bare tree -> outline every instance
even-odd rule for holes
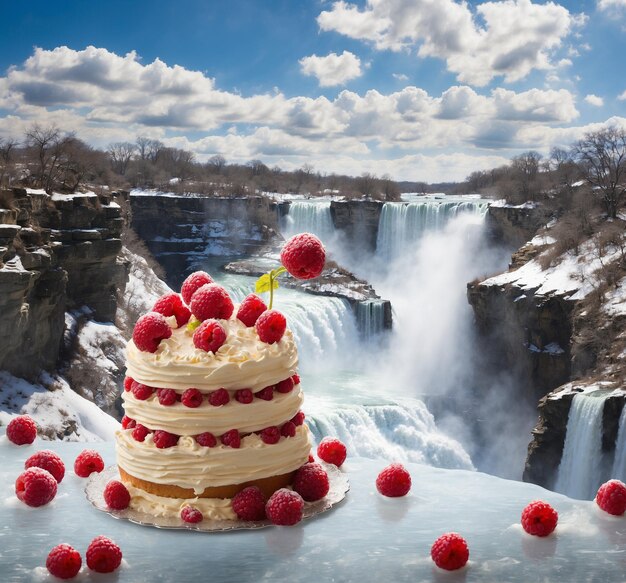
[[[7,139],[0,138],[0,188],[4,185],[5,180],[10,171],[12,165],[14,149],[17,145],[17,140],[9,138]]]
[[[221,154],[216,154],[210,158],[207,162],[207,166],[213,173],[218,174],[222,174],[224,168],[226,164],[226,160]]]
[[[160,153],[165,147],[161,141],[145,137],[146,136],[141,136],[136,139],[136,144],[138,155],[141,160],[148,160],[154,163],[157,161]]]
[[[38,171],[36,176],[38,185],[48,191],[50,190],[54,178],[57,171],[57,162],[61,154],[64,139],[58,127],[53,125],[47,127],[43,127],[36,123],[26,132],[26,147],[31,150],[33,157],[38,167]]]
[[[109,144],[108,151],[114,171],[123,176],[126,174],[129,162],[137,149],[136,145],[129,142],[117,142]]]
[[[540,169],[540,163],[543,157],[537,151],[530,151],[517,156],[512,159],[512,167],[519,192],[519,194],[523,200],[535,200],[539,190],[537,179]]]

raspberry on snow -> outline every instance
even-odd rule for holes
[[[254,397],[253,392],[249,389],[240,389],[235,392],[235,399],[240,403],[245,404],[249,404],[253,401]]]
[[[57,492],[57,482],[50,472],[38,467],[30,467],[17,477],[15,484],[15,492],[18,499],[31,507],[38,507],[49,503],[55,496]]]
[[[280,255],[282,263],[289,273],[296,278],[305,280],[312,279],[319,276],[323,270],[325,262],[326,256],[324,247],[322,243],[315,235],[308,233],[300,233],[290,238],[284,245]]]
[[[59,455],[50,450],[42,450],[37,452],[28,458],[25,463],[25,469],[32,467],[39,467],[49,472],[59,484],[61,482],[65,474],[65,467],[63,462]]]
[[[135,325],[133,332],[133,342],[140,351],[154,353],[158,348],[161,341],[171,337],[172,330],[162,314],[155,312],[151,312],[140,317]]]
[[[178,444],[179,436],[163,430],[155,430],[153,436],[153,441],[156,447],[160,449],[164,449],[172,447]]]
[[[447,570],[455,570],[465,566],[469,558],[469,550],[466,541],[458,533],[446,533],[438,538],[431,547],[431,557],[438,567]]]
[[[332,463],[338,467],[344,463],[347,454],[346,447],[341,441],[335,438],[327,437],[322,439],[317,448],[317,454],[319,458],[328,463]]]
[[[208,402],[213,406],[219,406],[226,405],[230,400],[230,396],[227,390],[223,388],[221,388],[211,392],[208,396]]]
[[[156,389],[156,393],[159,403],[164,406],[171,406],[175,404],[178,399],[178,395],[175,390],[171,389],[164,388]]]
[[[203,321],[209,319],[229,319],[234,311],[234,305],[227,291],[220,285],[214,283],[210,283],[204,285],[195,291],[191,299],[190,307],[193,314],[198,320]]]
[[[265,508],[267,517],[274,525],[289,526],[294,525],[301,521],[303,516],[304,502],[300,494],[291,490],[285,488],[281,488],[272,494],[267,502]]]
[[[184,522],[192,524],[202,522],[203,518],[202,512],[196,508],[187,505],[182,508],[180,515],[181,518]]]
[[[266,518],[265,508],[267,500],[262,491],[257,486],[250,486],[242,490],[233,497],[231,503],[234,512],[240,520],[251,521],[260,521]]]
[[[188,305],[190,304],[193,294],[201,287],[206,284],[213,283],[213,279],[206,272],[200,271],[196,271],[188,276],[182,284],[181,293],[184,302]]]
[[[242,301],[238,309],[236,317],[246,326],[250,327],[254,326],[260,315],[267,310],[267,306],[259,296],[255,294],[250,294]]]
[[[177,325],[180,328],[189,321],[191,314],[190,310],[184,305],[182,299],[178,294],[173,293],[165,295],[158,299],[153,308],[152,311],[160,313],[166,317],[175,316]]]
[[[241,437],[237,429],[233,429],[228,431],[221,436],[221,441],[223,445],[228,446],[234,448],[239,448],[241,443]]]
[[[603,511],[616,516],[622,516],[626,511],[626,485],[621,481],[616,479],[612,479],[600,486],[595,499],[596,503]]]
[[[260,340],[269,344],[273,344],[280,341],[282,338],[286,329],[286,319],[283,314],[276,310],[272,309],[266,311],[261,314],[256,322],[255,327]]]
[[[110,573],[114,571],[120,566],[122,559],[122,553],[120,547],[112,540],[104,536],[98,536],[92,540],[87,549],[86,554],[86,562],[89,569],[99,573]]]
[[[293,488],[305,501],[310,502],[319,500],[328,494],[330,486],[329,479],[327,474],[320,464],[314,462],[312,463],[306,463],[297,470],[293,482]]]
[[[521,523],[524,530],[529,534],[536,536],[543,537],[549,535],[555,530],[558,520],[558,514],[552,506],[544,501],[537,500],[528,504],[523,510],[521,516]]]
[[[406,495],[409,491],[411,487],[411,477],[409,473],[403,465],[398,463],[393,463],[382,470],[377,477],[376,482],[376,486],[379,493],[388,497],[401,497]]]
[[[196,442],[200,445],[206,447],[215,447],[217,444],[217,439],[212,433],[208,432],[204,432],[195,436]]]
[[[37,427],[35,421],[29,415],[22,415],[15,417],[7,424],[6,435],[9,440],[16,445],[28,445],[33,443],[37,435]]]
[[[54,547],[48,554],[46,562],[46,568],[52,575],[61,579],[69,579],[75,577],[80,570],[82,563],[80,553],[68,544],[63,543]]]
[[[83,450],[77,457],[74,463],[74,472],[80,477],[86,478],[94,472],[100,473],[104,468],[104,461],[98,452],[94,450]]]
[[[197,328],[193,334],[193,342],[195,347],[206,352],[217,352],[226,340],[227,335],[223,326],[217,321],[217,320],[209,319],[211,320],[206,320]]]
[[[114,510],[121,510],[125,509],[129,506],[131,498],[129,491],[123,483],[117,480],[112,480],[107,483],[103,492],[104,500],[108,507]]]
[[[183,392],[181,399],[182,404],[187,407],[192,408],[197,408],[202,404],[203,400],[203,395],[198,389],[194,388],[189,388]]]

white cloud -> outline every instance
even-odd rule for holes
[[[597,5],[599,10],[606,11],[617,9],[626,9],[626,0],[598,0]]]
[[[604,101],[602,97],[597,96],[593,94],[588,94],[584,99],[585,102],[593,106],[597,107],[601,107],[604,105]]]
[[[405,74],[399,73],[393,73],[392,75],[396,80],[401,81],[406,81],[410,78]]]
[[[360,59],[352,53],[344,50],[342,54],[331,53],[325,56],[321,56],[313,55],[300,59],[301,72],[305,75],[310,76],[315,76],[318,80],[320,86],[324,87],[342,85],[351,80],[360,77],[362,74]]]
[[[626,89],[625,91],[621,93],[618,97],[619,100],[626,100]]]
[[[477,5],[473,14],[469,4],[448,0],[367,0],[363,10],[354,4],[342,0],[333,4],[331,9],[320,13],[317,20],[321,30],[337,32],[351,38],[371,42],[379,50],[398,50],[417,48],[420,57],[435,57],[445,60],[449,71],[457,74],[458,81],[479,86],[487,85],[494,77],[503,76],[507,82],[517,81],[536,69],[547,70],[553,67],[552,56],[571,32],[586,21],[585,15],[573,15],[564,7],[554,3],[535,4],[528,0],[513,0],[484,2]]]

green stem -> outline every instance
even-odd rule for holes
[[[269,272],[270,284],[270,292],[269,309],[271,310],[273,305],[274,285],[274,274],[273,270]]]

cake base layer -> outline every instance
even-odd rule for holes
[[[253,486],[258,486],[267,498],[278,489],[291,485],[295,472],[290,472],[276,476],[272,476],[239,484],[211,487],[206,488],[201,494],[196,494],[192,488],[184,488],[174,485],[159,484],[138,478],[129,474],[125,470],[118,466],[119,471],[122,481],[147,492],[158,496],[174,498],[192,499],[193,498],[231,498],[246,487]]]

